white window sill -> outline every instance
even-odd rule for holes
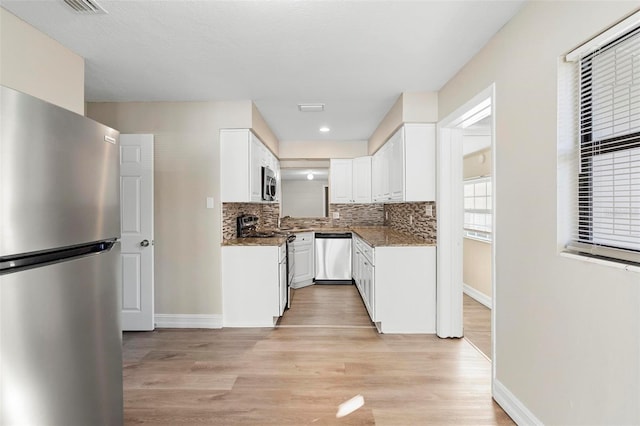
[[[492,244],[492,240],[488,240],[475,237],[465,235],[463,238],[480,242],[488,244]]]
[[[636,266],[610,260],[602,259],[574,253],[564,251],[559,253],[561,257],[568,258],[585,262],[598,264],[614,268],[636,273],[640,273],[640,266]]]

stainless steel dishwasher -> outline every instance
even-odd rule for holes
[[[320,284],[352,284],[352,232],[338,233],[324,233],[316,232],[315,237],[315,283]]]

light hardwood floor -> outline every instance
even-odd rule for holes
[[[490,359],[492,358],[491,335],[491,310],[466,294],[463,294],[463,317],[464,337],[468,340]]]
[[[440,339],[433,335],[382,335],[362,320],[363,304],[360,313],[356,308],[359,297],[352,287],[315,286],[311,291],[297,291],[292,308],[281,320],[289,326],[260,329],[185,330],[167,329],[150,332],[128,332],[123,335],[125,424],[180,425],[299,425],[314,424],[395,425],[479,425],[514,424],[490,396],[491,364],[464,339]],[[336,418],[338,405],[357,395],[364,396],[364,406],[346,417]],[[311,300],[332,300],[338,291],[344,303],[312,303]],[[307,321],[296,307],[312,312],[313,321]]]
[[[367,313],[357,289],[354,285],[314,285],[292,290],[291,308],[285,313],[278,324],[284,326],[321,326],[325,325],[374,327]]]

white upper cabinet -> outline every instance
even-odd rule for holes
[[[371,156],[366,156],[353,159],[330,159],[330,203],[371,203]]]
[[[373,157],[372,162],[372,197],[374,202],[387,202],[391,200],[390,193],[390,181],[389,177],[390,159],[390,145],[384,144],[380,149]]]
[[[258,202],[262,202],[262,177],[261,168],[264,164],[263,163],[264,152],[262,143],[251,133],[249,133],[250,143],[250,164],[249,168],[250,182],[250,199],[247,201]],[[221,159],[221,164],[223,171],[226,160],[223,156]],[[224,174],[222,180],[222,184],[226,185]],[[223,201],[228,201],[223,198]]]
[[[330,159],[330,203],[353,203],[353,165],[351,159]]]
[[[353,182],[352,188],[353,196],[354,203],[371,203],[372,199],[372,182],[371,178],[372,176],[371,172],[372,168],[372,157],[368,156],[353,159],[353,174],[352,172]]]
[[[405,175],[405,157],[404,150],[405,146],[404,137],[404,129],[400,128],[388,142],[390,144],[389,149],[389,189],[391,201],[404,201]]]
[[[262,167],[267,166],[276,172],[277,182],[276,200],[279,199],[280,182],[279,163],[277,159],[265,145],[248,129],[222,129],[220,133],[220,164],[221,202],[262,202]]]
[[[404,202],[435,201],[435,124],[405,124],[387,141],[373,157],[372,170],[373,198],[374,202]]]

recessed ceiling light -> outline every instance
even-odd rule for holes
[[[319,131],[325,133],[330,131],[330,128],[326,126],[324,126],[320,128]]]
[[[309,180],[313,180],[314,178],[314,177],[313,173],[309,173],[308,175],[307,173],[307,179]]]

